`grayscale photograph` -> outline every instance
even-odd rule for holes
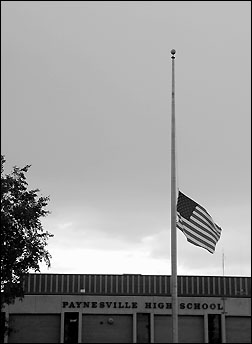
[[[251,1],[1,1],[1,343],[251,343]]]

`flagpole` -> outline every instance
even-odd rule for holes
[[[177,288],[177,239],[176,220],[177,214],[176,205],[177,201],[176,192],[176,164],[175,129],[175,56],[174,56],[176,52],[173,48],[171,51],[172,67],[172,104],[171,123],[171,281],[172,303],[172,343],[178,343],[178,311]]]

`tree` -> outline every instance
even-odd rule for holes
[[[31,165],[20,168],[15,166],[10,174],[4,174],[4,168],[5,158],[1,154],[1,311],[5,302],[7,304],[13,303],[16,297],[22,298],[24,295],[22,287],[22,280],[25,274],[32,270],[36,272],[40,271],[39,263],[44,261],[49,268],[50,264],[51,255],[46,249],[48,239],[54,235],[44,230],[41,223],[41,218],[46,216],[50,213],[44,208],[48,205],[49,197],[43,197],[38,195],[40,189],[28,190],[28,185],[25,174]]]

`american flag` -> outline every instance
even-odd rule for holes
[[[177,204],[177,213],[178,217],[177,226],[185,235],[188,242],[206,249],[211,253],[214,253],[216,244],[220,238],[221,232],[222,229],[216,224],[208,213],[204,208],[194,201],[179,191],[178,199]]]

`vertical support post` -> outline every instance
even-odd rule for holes
[[[172,337],[173,343],[178,343],[178,312],[177,289],[177,235],[176,222],[177,214],[176,205],[177,201],[176,192],[176,145],[175,114],[175,56],[176,51],[173,49],[171,50],[172,58],[172,100],[171,107],[172,105],[171,122],[171,280],[172,302]]]
[[[222,343],[226,343],[226,315],[227,314],[223,313],[221,315],[221,333]]]
[[[133,343],[137,343],[137,313],[134,312],[133,315]]]
[[[78,343],[82,343],[82,324],[83,324],[82,320],[83,316],[82,318],[82,312],[79,312],[78,323],[79,327],[78,325]]]
[[[64,343],[64,313],[65,312],[61,311],[61,319],[60,323],[61,321],[60,332],[60,343]]]
[[[150,343],[155,343],[154,338],[155,338],[154,335],[155,335],[154,332],[155,331],[154,324],[154,313],[150,313]]]
[[[208,326],[208,314],[206,313],[204,313],[204,343],[208,343],[209,341]]]

